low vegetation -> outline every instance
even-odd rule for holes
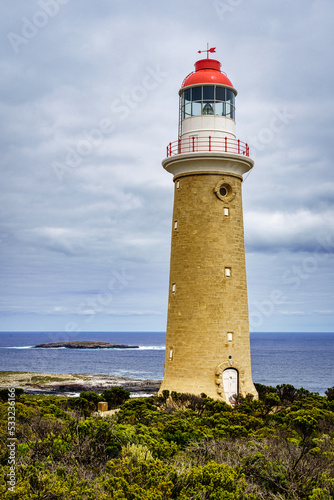
[[[206,397],[164,392],[163,397],[129,398],[129,392],[117,387],[100,395],[92,392],[81,393],[76,399],[58,396],[29,396],[16,391],[15,414],[16,421],[15,484],[14,492],[8,489],[10,450],[8,446],[8,391],[0,391],[1,452],[0,497],[4,499],[45,500],[145,500],[179,499],[184,500],[228,500],[287,499],[328,500],[334,498],[334,388],[328,389],[324,397],[289,385],[270,387],[257,384],[260,400],[239,397],[234,408]],[[97,403],[106,399],[110,407],[121,406],[116,415],[103,417],[96,415]]]
[[[56,375],[52,374],[48,374],[32,372],[6,371],[0,371],[0,382],[2,386],[16,386],[18,382],[24,385],[32,383],[41,384],[56,382],[61,382],[74,381],[75,383],[76,377],[74,374],[66,374],[68,375],[60,374]],[[84,380],[88,378],[80,375],[80,379]]]

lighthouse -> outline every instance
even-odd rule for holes
[[[236,395],[258,395],[252,380],[243,219],[241,186],[244,174],[251,170],[254,163],[250,157],[248,144],[236,138],[235,131],[236,108],[235,103],[237,92],[229,78],[221,69],[221,63],[209,56],[216,48],[207,48],[207,56],[195,62],[195,70],[183,79],[179,95],[179,131],[177,140],[168,144],[165,158],[162,162],[164,169],[173,175],[174,187],[174,202],[172,228],[169,290],[164,377],[159,391],[167,390],[198,395],[203,393],[212,398],[233,404]]]

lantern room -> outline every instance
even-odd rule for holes
[[[221,69],[221,63],[215,59],[210,59],[209,54],[216,50],[207,46],[207,58],[198,60],[195,64],[195,70],[186,76],[179,91],[179,115],[178,140],[169,143],[167,147],[167,158],[175,155],[211,153],[228,154],[235,154],[249,157],[249,149],[248,144],[236,138],[235,131],[236,122],[235,99],[237,92],[229,78]]]
[[[227,75],[221,71],[221,66],[220,61],[208,58],[196,61],[194,71],[187,76],[182,83],[179,93],[180,97],[180,111],[179,138],[211,136],[214,137],[222,137],[235,138],[235,97],[237,93]]]
[[[182,115],[182,120],[193,116],[208,115],[225,116],[234,120],[235,120],[235,93],[230,89],[216,85],[205,85],[201,86],[189,87],[182,92],[182,99],[181,103]]]

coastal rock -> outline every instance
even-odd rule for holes
[[[127,390],[138,395],[145,394],[156,394],[160,388],[161,381],[152,379],[144,380],[112,375],[84,373],[58,374],[30,372],[0,372],[0,388],[12,387],[15,388],[23,388],[26,393],[39,394],[54,394],[54,395],[79,393],[89,391],[101,392],[106,389],[110,389],[117,386],[123,387]]]
[[[81,349],[130,349],[139,348],[139,346],[134,346],[123,344],[113,344],[106,342],[84,341],[72,341],[70,342],[66,342],[46,343],[35,345],[34,348],[58,348]]]

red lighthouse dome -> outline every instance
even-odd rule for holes
[[[190,86],[207,84],[216,85],[222,85],[228,87],[233,88],[233,84],[226,75],[226,74],[221,71],[221,63],[217,60],[207,58],[199,60],[195,64],[195,70],[186,77],[182,82],[181,89]]]

